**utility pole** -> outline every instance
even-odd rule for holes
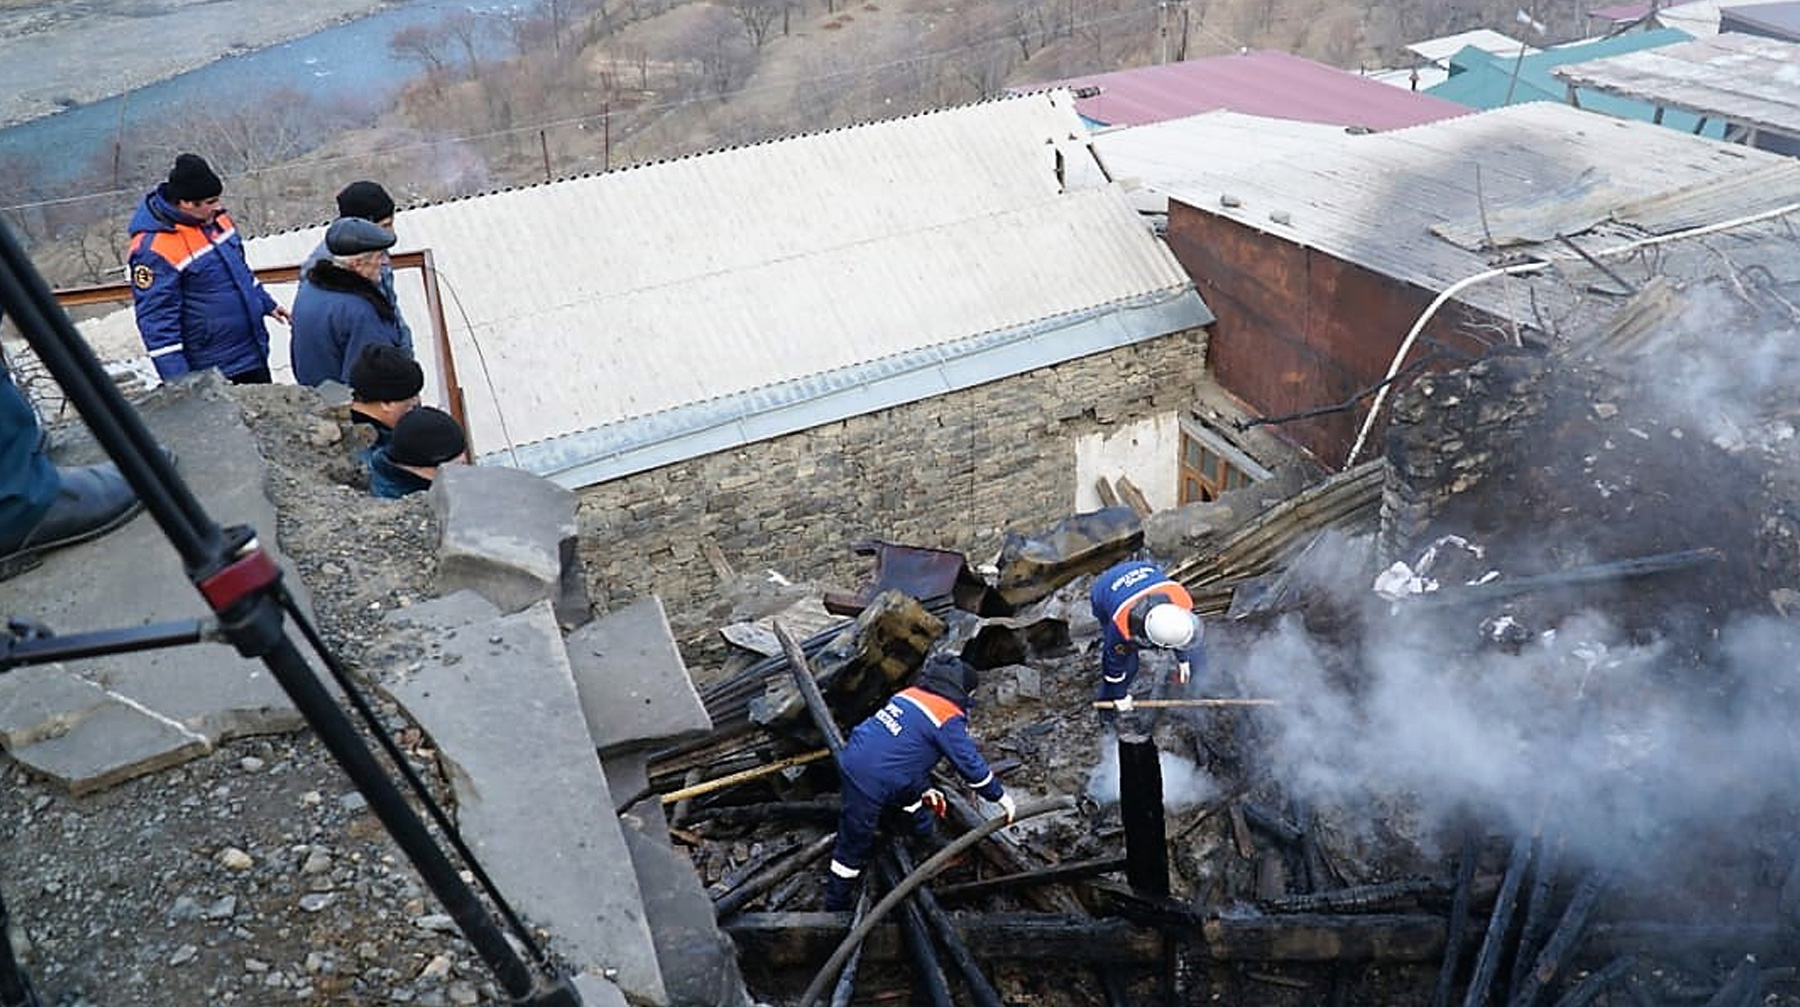
[[[1157,30],[1159,47],[1158,63],[1165,64],[1171,62],[1174,28],[1179,23],[1183,37],[1179,49],[1181,58],[1185,58],[1185,50],[1186,16],[1187,4],[1186,0],[1157,0],[1158,26]]]

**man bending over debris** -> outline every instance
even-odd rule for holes
[[[879,711],[854,728],[839,759],[842,810],[825,892],[825,910],[842,911],[849,909],[857,880],[869,859],[883,812],[891,808],[909,813],[914,834],[929,835],[935,817],[947,808],[943,793],[930,786],[930,772],[940,759],[948,757],[959,773],[982,798],[999,804],[1011,822],[1016,812],[1015,802],[989,768],[967,732],[966,714],[977,679],[976,670],[952,654],[930,656],[913,686],[896,693]]]
[[[1201,624],[1188,591],[1154,563],[1127,560],[1100,573],[1091,592],[1092,612],[1103,628],[1102,679],[1096,699],[1113,701],[1115,710],[1129,713],[1134,703],[1128,691],[1139,669],[1139,648],[1149,646],[1173,651],[1177,657],[1176,684],[1186,686],[1194,669],[1204,674],[1206,661]]]

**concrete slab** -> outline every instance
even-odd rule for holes
[[[574,573],[577,494],[543,478],[509,467],[456,465],[441,469],[428,495],[441,525],[438,578],[440,595],[471,588],[510,613],[543,599],[556,603],[558,619],[565,625],[578,625],[588,618],[585,590]]]
[[[752,1003],[737,964],[736,945],[719,930],[711,903],[689,857],[671,845],[662,805],[654,796],[638,802],[620,818],[624,836],[645,902],[644,906],[670,1002],[678,1007],[748,1007]],[[623,800],[642,791],[647,783],[647,753],[634,753],[603,760],[610,789]]]
[[[97,791],[130,779],[182,763],[212,751],[208,739],[140,706],[109,696],[107,702],[85,715],[76,730],[8,751],[15,760],[60,783],[77,796]]]
[[[710,732],[712,725],[674,641],[660,598],[650,596],[598,619],[567,635],[567,650],[594,747],[608,755],[640,746],[661,746]]]
[[[210,611],[184,574],[179,558],[149,516],[141,515],[122,528],[92,542],[48,553],[40,566],[0,585],[0,610],[37,619],[62,634],[210,618]],[[228,644],[207,643],[70,662],[72,672],[203,737],[208,746],[239,735],[295,730],[305,723],[262,663],[241,658]],[[274,541],[277,513],[263,490],[265,465],[236,405],[215,373],[162,388],[140,404],[139,412],[154,434],[178,455],[180,475],[211,517],[221,525],[248,524],[259,530],[264,548],[285,566]],[[108,750],[100,719],[89,717],[60,738],[61,746],[97,760]],[[59,460],[74,464],[94,460],[95,447],[76,438],[59,438]],[[289,567],[286,582],[304,611],[309,604],[305,588]],[[0,702],[21,680],[0,675]],[[97,777],[113,778],[94,764]]]
[[[430,622],[470,608],[466,599],[448,599],[445,606],[420,605],[400,614],[412,636],[436,635],[430,648],[413,642],[414,663],[390,672],[385,687],[433,740],[456,795],[460,832],[507,898],[529,921],[551,933],[551,948],[582,972],[616,971],[615,983],[635,1002],[668,1003],[636,876],[607,784],[585,724],[559,629],[548,600],[485,622],[460,623],[453,633],[433,630]]]

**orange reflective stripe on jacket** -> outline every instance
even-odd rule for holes
[[[964,713],[960,706],[946,698],[917,687],[909,687],[896,694],[896,698],[905,699],[922,710],[932,721],[934,725],[940,727],[951,719]]]
[[[1192,612],[1193,604],[1191,596],[1185,587],[1177,581],[1165,580],[1145,587],[1126,598],[1115,610],[1113,616],[1113,623],[1120,635],[1129,640],[1133,635],[1130,623],[1131,612],[1136,604],[1147,596],[1158,594],[1166,595],[1171,602]]]

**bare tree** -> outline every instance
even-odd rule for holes
[[[762,48],[771,33],[776,19],[783,16],[787,0],[730,0],[731,11],[739,19],[754,48]]]
[[[441,26],[420,24],[413,24],[399,30],[389,41],[389,52],[398,59],[417,63],[423,67],[428,80],[438,87],[449,72],[449,35]]]

